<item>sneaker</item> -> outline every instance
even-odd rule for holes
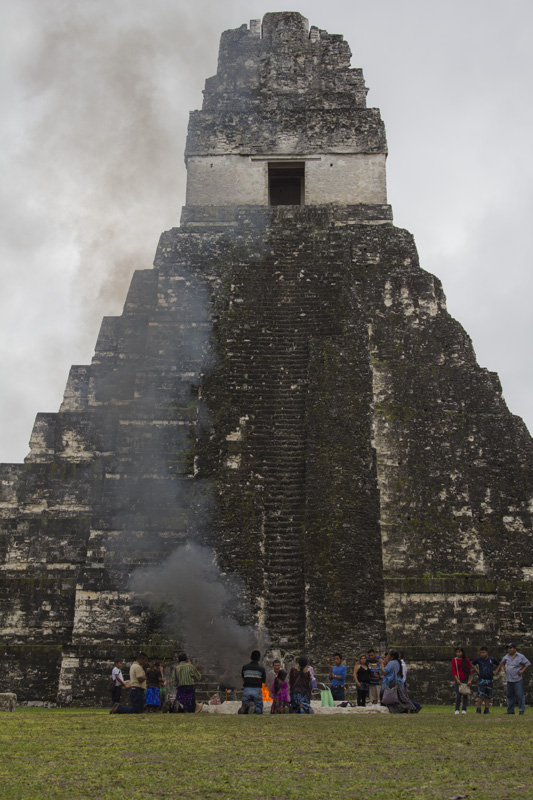
[[[462,710],[461,714],[462,713],[464,715],[466,715],[467,711],[466,713],[466,710]]]
[[[523,711],[519,711],[519,714],[522,715],[526,712]]]
[[[455,713],[455,715],[459,715],[461,713],[459,712],[461,711],[457,710],[453,713]]]
[[[249,707],[247,703],[242,703],[241,707],[239,708],[237,713],[240,715],[241,714],[248,714],[249,710]]]
[[[481,708],[477,708],[476,710],[476,714],[481,714]]]
[[[486,708],[483,713],[485,714],[489,714],[489,710],[490,709]]]
[[[198,713],[202,710],[204,703],[202,702],[198,702],[196,703],[195,712],[193,713]]]
[[[248,706],[248,714],[255,714],[256,712],[255,706],[254,703],[250,703]]]
[[[112,714],[117,713],[118,707],[119,707],[119,703],[115,703],[111,709],[109,713]]]

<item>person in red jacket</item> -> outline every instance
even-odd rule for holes
[[[462,698],[462,714],[466,714],[466,710],[469,691],[465,692],[459,688],[462,686],[470,686],[472,678],[472,669],[470,660],[466,656],[464,648],[456,648],[455,652],[455,656],[452,661],[452,673],[455,683],[456,700],[455,705],[455,714],[459,715],[460,711],[461,701]]]

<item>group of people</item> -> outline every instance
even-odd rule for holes
[[[202,679],[202,665],[194,666],[184,651],[178,654],[178,662],[174,670],[177,690],[175,700],[170,704],[165,704],[166,684],[163,673],[163,665],[158,661],[149,662],[148,656],[141,652],[129,668],[129,681],[124,681],[122,670],[123,662],[120,658],[115,660],[112,672],[112,706],[110,714],[124,714],[150,712],[159,712],[166,707],[181,712],[198,712],[203,705],[196,702],[195,684]],[[120,702],[122,689],[128,689],[131,706],[124,705]]]
[[[196,713],[204,705],[196,700],[196,684],[201,681],[203,668],[201,664],[194,665],[185,652],[180,652],[174,672],[176,691],[175,700],[164,703],[166,684],[161,663],[154,660],[150,664],[147,655],[141,652],[130,668],[128,682],[123,679],[121,658],[116,660],[112,673],[112,713],[136,713],[165,710],[181,713]],[[271,714],[312,714],[311,698],[318,689],[317,679],[307,657],[301,655],[289,671],[284,668],[280,659],[274,659],[269,673],[260,662],[260,652],[255,649],[241,671],[243,684],[242,699],[238,714],[262,714],[264,701],[272,701]],[[514,714],[517,703],[521,715],[525,710],[523,675],[530,665],[528,659],[517,651],[515,643],[509,643],[507,654],[500,660],[490,656],[486,647],[481,647],[479,657],[470,662],[463,648],[458,647],[451,664],[456,693],[455,714],[466,713],[473,673],[478,675],[478,692],[476,712],[488,714],[493,688],[493,677],[502,669],[505,673],[507,686],[508,714]],[[417,713],[422,707],[407,693],[407,666],[400,651],[392,650],[382,655],[372,647],[365,653],[361,653],[352,671],[357,693],[357,706],[364,706],[368,703],[386,705],[391,713]],[[330,689],[333,701],[353,705],[346,700],[347,669],[341,653],[336,653],[329,665]],[[235,687],[222,675],[219,689],[226,694],[225,699],[236,700]],[[120,703],[122,689],[129,689],[131,705],[126,706]]]
[[[489,708],[493,693],[493,677],[503,670],[506,682],[507,714],[513,715],[517,704],[520,716],[525,713],[525,695],[523,677],[526,670],[531,666],[531,662],[522,654],[518,652],[515,642],[510,642],[507,646],[507,652],[501,660],[489,655],[488,648],[484,646],[480,648],[480,655],[472,661],[467,657],[464,649],[460,647],[456,648],[455,655],[452,661],[452,674],[454,679],[456,699],[455,704],[455,715],[466,714],[468,701],[471,691],[470,687],[473,676],[473,670],[477,674],[478,679],[476,713],[481,715],[484,704],[483,714],[489,714]]]
[[[318,686],[314,672],[306,656],[301,656],[287,674],[278,658],[273,661],[271,672],[267,675],[264,667],[259,662],[261,653],[254,651],[251,656],[251,661],[242,668],[243,692],[240,714],[263,713],[264,683],[268,688],[268,694],[272,701],[271,714],[288,713],[313,714],[311,703],[312,693]],[[357,690],[357,706],[364,706],[368,696],[371,703],[387,705],[391,713],[417,713],[422,707],[408,697],[405,682],[407,668],[398,651],[391,651],[381,656],[371,649],[359,657],[353,672]],[[346,700],[346,684],[347,668],[340,653],[335,653],[333,663],[329,662],[330,689],[333,700],[345,705],[353,705]]]
[[[129,669],[129,680],[125,681],[122,671],[123,661],[120,657],[115,660],[111,678],[111,686],[112,708],[110,713],[130,713],[157,712],[161,709],[166,691],[166,683],[163,673],[163,665],[157,660],[150,662],[146,654],[140,653]],[[125,706],[120,703],[123,688],[129,690],[131,706]]]
[[[237,713],[242,714],[263,713],[263,703],[265,696],[264,686],[267,686],[267,699],[272,699],[271,713],[275,714],[296,713],[308,714],[312,713],[311,702],[312,691],[318,686],[313,670],[305,656],[301,656],[288,674],[283,668],[280,659],[275,659],[272,664],[272,669],[267,676],[264,666],[260,664],[260,651],[254,650],[251,654],[249,663],[243,666],[241,672],[243,683],[242,703]]]

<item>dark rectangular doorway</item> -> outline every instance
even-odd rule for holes
[[[304,205],[305,189],[304,181],[305,177],[305,167],[304,162],[276,162],[268,164],[269,197],[269,204],[272,206],[287,205]]]

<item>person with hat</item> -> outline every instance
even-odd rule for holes
[[[507,654],[503,657],[494,674],[497,674],[502,667],[506,678],[506,691],[508,704],[506,714],[515,714],[515,704],[519,705],[519,715],[525,714],[525,693],[524,689],[523,676],[526,670],[531,666],[531,662],[523,655],[517,652],[516,643],[510,642],[507,646]]]

